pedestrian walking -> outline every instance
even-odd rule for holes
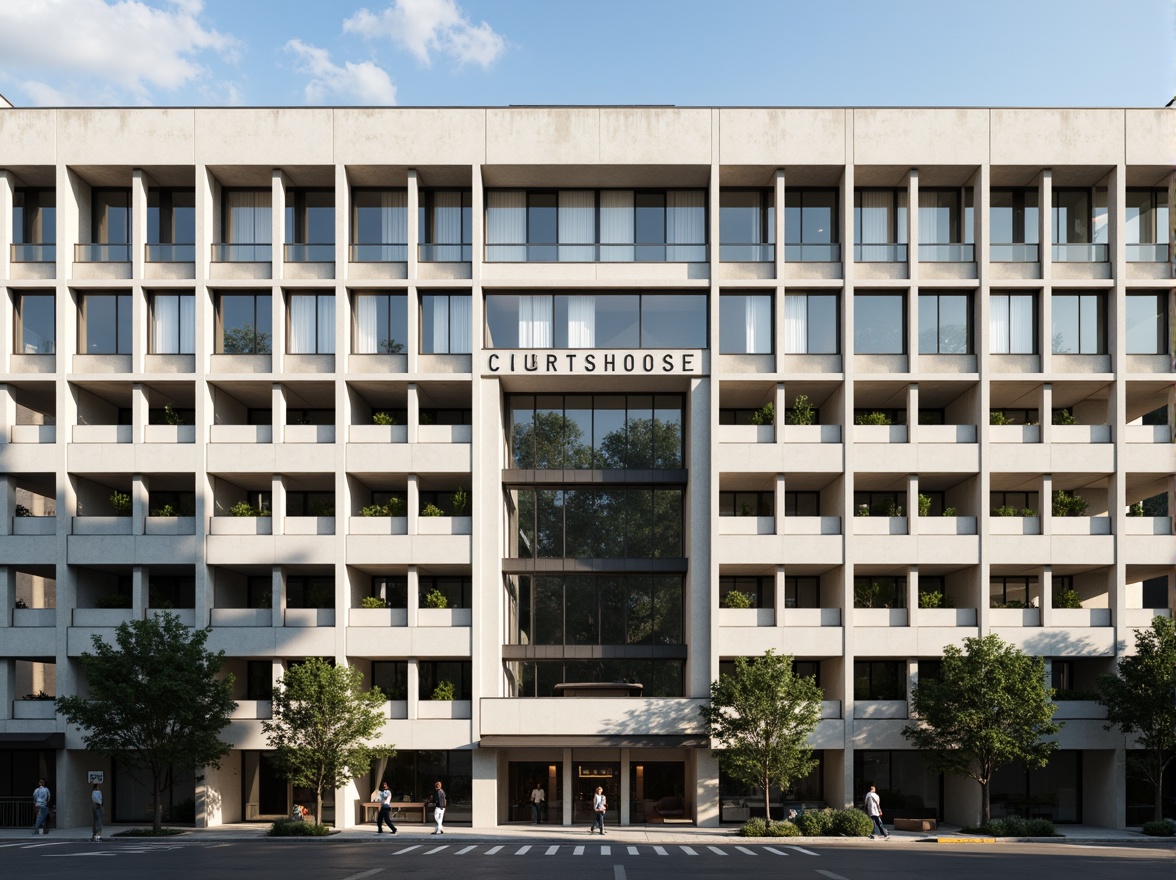
[[[49,814],[49,805],[51,798],[51,792],[46,786],[45,779],[40,779],[33,795],[34,806],[36,811],[36,818],[33,833],[35,835],[39,834],[43,835],[47,833],[47,822]]]
[[[540,783],[536,782],[530,796],[533,815],[533,824],[539,824],[543,819],[543,815],[545,803],[545,794]]]
[[[384,823],[392,834],[397,834],[397,829],[392,822],[391,817],[391,792],[387,783],[385,781],[378,793],[378,799],[379,807],[377,817],[377,833],[382,833]]]
[[[883,814],[880,803],[880,799],[876,791],[876,787],[871,785],[868,792],[865,797],[865,802],[866,812],[873,822],[875,831],[886,839],[890,837],[884,826],[882,819]],[[871,839],[875,839],[876,835],[871,833]]]
[[[97,783],[92,786],[91,798],[92,804],[92,831],[91,842],[101,841],[102,832],[103,808],[103,795]]]
[[[597,786],[593,799],[594,822],[593,827],[590,831],[598,830],[601,835],[605,835],[604,826],[604,821],[607,808],[607,800],[602,788]]]
[[[440,781],[436,781],[432,800],[434,807],[434,814],[435,826],[434,835],[444,833],[443,824],[444,813],[447,806],[447,797]]]

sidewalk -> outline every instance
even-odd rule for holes
[[[623,844],[702,844],[732,845],[750,840],[738,836],[736,828],[699,828],[687,825],[609,827],[605,838],[589,835],[586,826],[539,826],[520,824],[480,828],[452,826],[446,828],[444,842],[539,843],[583,843],[590,840]],[[105,825],[103,840],[117,839],[148,843],[207,841],[243,841],[264,839],[269,823],[237,823],[208,828],[185,828],[185,834],[167,838],[115,838],[116,833],[138,825]],[[1057,831],[1065,837],[1034,840],[1063,843],[1165,843],[1176,846],[1176,838],[1151,838],[1134,831],[1083,825],[1062,825]],[[395,836],[377,836],[373,824],[343,830],[331,837],[331,841],[418,841],[431,838],[432,825],[403,823]],[[89,841],[89,825],[72,828],[54,829],[46,836],[33,836],[30,829],[0,829],[0,841],[48,842],[61,839]],[[868,838],[799,838],[755,838],[756,843],[770,842],[786,845],[885,845],[885,841],[875,841]],[[957,826],[941,825],[937,833],[891,831],[892,841],[911,843],[946,837],[981,837],[962,833]],[[1001,842],[1015,842],[1019,839],[1008,839]]]

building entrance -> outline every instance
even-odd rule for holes
[[[572,821],[574,825],[591,825],[594,819],[593,798],[597,787],[601,787],[607,799],[606,825],[617,825],[620,821],[620,779],[621,767],[619,763],[603,762],[577,761],[573,767],[573,783],[574,789]]]

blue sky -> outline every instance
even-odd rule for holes
[[[530,104],[1116,106],[1162,106],[1176,94],[1176,0],[781,0],[366,0],[0,0],[0,92],[17,106],[386,104],[439,106]]]

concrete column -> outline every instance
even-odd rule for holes
[[[11,428],[17,424],[17,407],[15,397],[9,385],[0,383],[0,445],[8,444],[11,440]]]
[[[497,750],[475,749],[471,752],[472,762],[472,824],[474,828],[494,826],[498,824],[497,797]]]
[[[1043,565],[1039,575],[1039,587],[1041,595],[1039,601],[1041,624],[1043,628],[1053,626],[1052,583],[1052,565]],[[1047,668],[1047,676],[1049,671]]]
[[[13,213],[14,192],[17,182],[15,175],[7,170],[0,169],[0,277],[10,278],[10,260],[11,250],[10,245],[15,242],[17,235],[12,223]]]
[[[407,569],[406,586],[406,615],[409,626],[416,626],[420,602],[419,583],[419,570],[417,566],[411,565]]]
[[[12,625],[12,613],[15,607],[16,591],[16,569],[11,566],[0,566],[0,626],[6,627]]]
[[[149,499],[150,477],[142,474],[133,474],[131,484],[131,500],[132,534],[141,535],[145,533],[145,519],[149,512]]]
[[[631,824],[631,807],[632,793],[630,787],[630,756],[631,750],[623,747],[620,751],[620,784],[619,825],[624,826]]]
[[[1039,510],[1042,535],[1047,537],[1052,534],[1052,506],[1053,474],[1042,474],[1041,487],[1039,494]]]
[[[782,535],[784,532],[785,498],[786,491],[785,486],[785,476],[782,474],[777,474],[775,478],[774,507],[774,531],[776,535]],[[777,426],[777,432],[780,433],[780,428]],[[780,419],[778,415],[777,422],[779,423]]]
[[[141,565],[135,565],[132,569],[132,617],[135,621],[144,619],[149,602],[149,586],[148,567]]]
[[[908,258],[908,277],[912,282],[909,299],[913,298],[917,294],[916,287],[919,276],[919,233],[918,216],[919,194],[919,169],[911,168],[908,172],[908,201],[907,224]],[[917,326],[914,322],[909,324],[912,334],[908,346],[908,357],[913,357],[913,351],[916,347],[914,343],[917,339]],[[908,312],[911,305],[908,301]]]
[[[918,383],[910,383],[907,387],[907,443],[914,444],[918,442],[919,426],[919,388]]]
[[[422,230],[419,229],[419,210],[420,198],[418,173],[416,169],[407,169],[407,277],[414,281],[418,277],[419,253],[418,247]],[[410,335],[410,339],[418,338]]]
[[[562,818],[562,825],[567,826],[572,825],[573,813],[573,760],[571,748],[563,748],[562,753],[562,787],[563,791]]]
[[[283,386],[279,383],[274,382],[271,389],[272,441],[274,445],[285,442],[285,432],[287,417],[287,411],[285,394]]]
[[[281,565],[273,565],[271,573],[271,593],[272,627],[280,627],[284,625],[284,613],[286,606],[285,578]]]
[[[284,521],[286,517],[286,498],[283,478],[281,474],[273,474],[271,478],[271,503],[272,535],[284,534]]]
[[[1052,444],[1052,412],[1053,408],[1052,395],[1052,383],[1046,382],[1040,387],[1039,424],[1040,440],[1042,444]]]
[[[786,592],[786,566],[778,565],[775,570],[774,581],[774,618],[776,627],[782,627],[787,623]]]
[[[15,671],[16,661],[12,658],[0,658],[0,720],[7,720],[12,718],[13,712],[13,702],[17,697],[16,676]]]
[[[720,821],[719,768],[717,758],[711,749],[698,749],[693,752],[695,772],[695,793],[694,816],[697,827],[717,827]]]
[[[13,476],[5,474],[0,476],[0,536],[7,536],[12,534],[13,519],[16,513],[16,499],[17,489]],[[0,601],[0,609],[7,607],[11,608],[11,604],[5,607]]]
[[[419,517],[420,505],[420,494],[418,485],[419,477],[415,474],[408,474],[407,479],[407,535],[417,535],[417,521]]]
[[[783,327],[784,265],[786,261],[785,246],[785,169],[779,167],[774,174],[774,228],[773,233],[775,244],[775,276],[777,283],[776,339],[781,341],[777,348],[777,363],[780,364],[779,357],[782,353]]]
[[[419,661],[415,658],[409,658],[407,662],[406,687],[407,719],[411,721],[418,718],[418,710],[420,699],[420,688]]]
[[[145,428],[149,422],[149,404],[145,386],[136,382],[132,387],[131,409],[132,421],[132,443],[142,443],[145,439]]]
[[[918,474],[908,474],[906,486],[906,510],[908,525],[908,535],[918,535]]]
[[[911,565],[908,570],[907,589],[908,626],[913,627],[918,626],[919,608],[919,569],[917,565]],[[910,688],[908,684],[908,705],[910,697]],[[917,669],[913,672],[917,673]]]
[[[406,427],[407,439],[408,443],[417,443],[418,429],[420,422],[419,387],[416,383],[409,383],[407,387],[407,422]]]
[[[1052,169],[1047,168],[1042,170],[1039,180],[1039,248],[1041,279],[1048,284],[1052,277],[1052,240],[1053,234],[1052,227],[1053,223],[1052,214]],[[1043,320],[1043,326],[1048,328],[1048,324]]]

